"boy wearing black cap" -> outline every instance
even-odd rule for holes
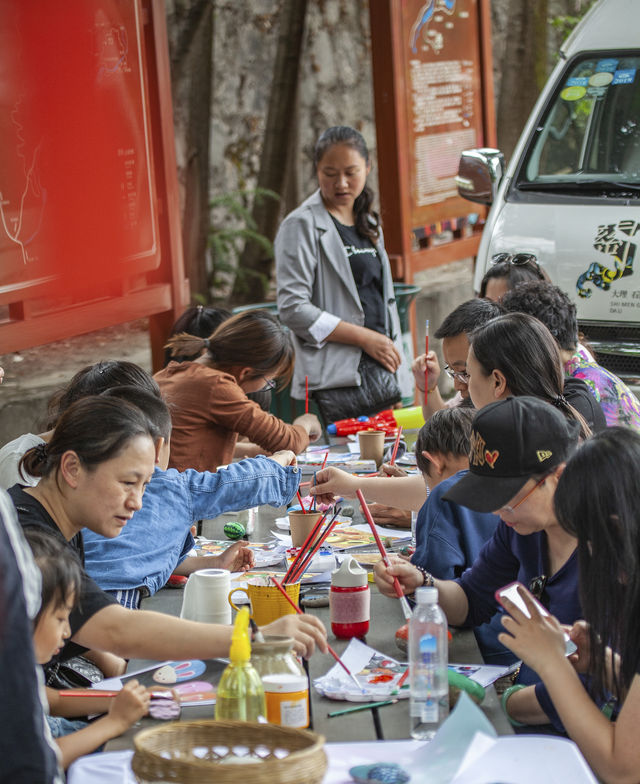
[[[568,458],[577,445],[579,426],[566,418],[552,406],[540,399],[523,396],[509,398],[490,404],[476,414],[472,428],[469,472],[447,491],[444,498],[479,512],[495,512],[501,518],[494,535],[487,543],[472,566],[459,579],[442,581],[421,573],[410,564],[394,559],[390,567],[378,564],[375,570],[376,583],[383,593],[393,596],[393,576],[397,576],[407,594],[421,585],[435,585],[439,592],[439,602],[451,625],[475,626],[490,619],[500,608],[495,598],[495,590],[516,580],[528,587],[561,623],[571,624],[582,616],[578,592],[577,541],[560,527],[554,515],[553,499],[558,479]],[[562,727],[544,687],[534,671],[523,665],[518,675],[516,686],[504,693],[503,704],[509,702],[507,714],[515,724],[542,724],[552,721],[556,727]],[[532,683],[536,688],[524,689]]]

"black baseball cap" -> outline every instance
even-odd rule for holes
[[[580,428],[578,421],[568,419],[550,403],[534,397],[520,396],[506,398],[482,408],[475,416],[472,424],[469,472],[446,492],[442,498],[483,513],[498,510],[510,501],[532,476],[539,476],[566,461],[578,443]]]

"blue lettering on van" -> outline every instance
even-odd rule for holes
[[[588,77],[574,77],[567,80],[566,85],[569,86],[583,86],[588,87]]]
[[[611,59],[604,59],[597,62],[595,69],[596,72],[604,71],[613,73],[616,69],[619,61],[616,59],[609,58]]]
[[[613,80],[612,81],[612,85],[623,84],[632,84],[635,78],[636,69],[621,69],[615,71]]]
[[[629,219],[622,219],[617,224],[599,225],[593,245],[596,250],[611,257],[614,262],[614,266],[610,267],[600,262],[592,262],[586,271],[579,276],[576,283],[577,293],[582,298],[589,298],[592,293],[592,288],[586,288],[585,284],[590,283],[604,291],[608,291],[614,281],[633,274],[633,263],[637,245],[628,239],[622,238],[616,234],[616,230],[623,233],[628,237],[634,237],[640,229],[640,223]]]

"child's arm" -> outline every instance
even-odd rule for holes
[[[111,700],[108,714],[89,724],[86,728],[56,739],[62,755],[62,763],[64,770],[75,760],[79,757],[93,752],[107,741],[121,734],[148,712],[149,704],[149,693],[146,688],[134,680],[125,685],[119,695]],[[88,697],[85,704],[91,701]]]
[[[570,661],[565,656],[565,642],[562,628],[554,616],[542,616],[529,597],[522,594],[532,618],[528,618],[512,603],[505,599],[505,608],[509,614],[502,619],[507,633],[500,634],[499,640],[536,671],[542,679],[568,734],[576,743],[598,777],[607,782],[637,782],[640,765],[640,745],[636,742],[640,723],[640,676],[635,676],[616,722],[612,723],[601,712],[589,696]]]
[[[213,556],[188,556],[177,566],[173,573],[178,575],[187,576],[198,570],[208,568],[216,568],[227,569],[232,572],[246,571],[254,565],[255,559],[253,551],[247,546],[248,542],[244,540],[236,542],[219,555]]]
[[[394,506],[404,509],[419,509],[424,503],[426,499],[426,490],[423,478],[419,476],[395,477],[378,477],[364,478],[352,475],[334,467],[329,467],[317,472],[316,485],[311,487],[310,493],[317,496],[319,502],[332,503],[335,496],[355,497],[358,489],[362,491],[368,501]]]

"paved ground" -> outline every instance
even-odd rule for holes
[[[29,430],[37,432],[46,407],[46,402],[52,393],[67,382],[79,369],[102,359],[124,359],[140,365],[147,370],[151,370],[151,354],[146,320],[140,320],[10,354],[0,355],[0,365],[5,369],[5,379],[0,392],[0,444]]]

